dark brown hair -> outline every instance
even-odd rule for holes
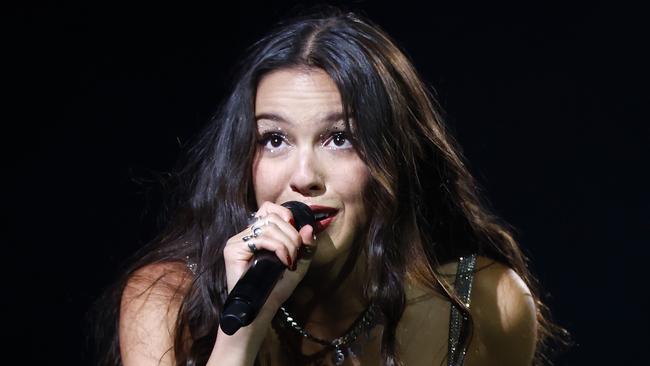
[[[381,346],[383,365],[397,365],[396,328],[405,307],[404,278],[414,278],[445,296],[466,315],[471,316],[464,305],[443,286],[443,277],[434,270],[440,265],[471,253],[489,257],[513,269],[533,291],[538,311],[538,342],[542,345],[554,328],[545,318],[546,309],[540,301],[523,255],[507,226],[488,210],[452,136],[445,130],[438,106],[405,54],[378,26],[356,15],[330,9],[285,23],[253,46],[241,65],[232,91],[213,119],[187,151],[186,158],[175,176],[177,180],[174,215],[166,230],[139,253],[135,261],[112,290],[105,295],[103,327],[102,334],[108,334],[98,363],[112,365],[120,363],[117,328],[120,297],[127,280],[139,269],[150,264],[164,262],[184,262],[188,257],[198,264],[198,274],[183,294],[176,327],[174,353],[178,364],[205,364],[214,344],[219,324],[218,317],[227,294],[222,248],[230,237],[246,226],[247,213],[256,209],[251,180],[251,166],[257,145],[254,115],[254,100],[259,79],[272,71],[290,68],[310,68],[324,70],[335,82],[341,94],[344,111],[355,147],[372,174],[366,202],[375,214],[370,219],[362,250],[368,259],[369,278],[365,296],[380,308],[385,324]],[[471,338],[471,320],[460,341],[468,345]]]

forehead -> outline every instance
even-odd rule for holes
[[[290,122],[307,122],[326,121],[330,122],[334,119],[340,119],[342,111],[341,97],[337,87],[333,80],[324,71],[317,69],[282,69],[265,75],[258,84],[255,102],[255,110],[256,120],[261,121]]]

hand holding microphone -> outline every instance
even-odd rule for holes
[[[229,294],[221,314],[220,325],[224,333],[232,335],[240,328],[251,323],[265,303],[286,268],[295,268],[299,259],[300,247],[304,245],[312,251],[314,226],[315,222],[313,213],[307,205],[296,201],[289,201],[280,206],[270,203],[263,204],[257,214],[265,215],[262,221],[229,240],[224,251],[227,268],[227,275]],[[290,295],[302,276],[291,283],[291,289],[278,289],[280,299],[274,299],[278,306]]]

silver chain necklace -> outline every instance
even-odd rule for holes
[[[375,307],[371,304],[355,321],[350,328],[344,335],[329,341],[316,337],[308,332],[301,326],[296,321],[288,312],[284,306],[280,306],[280,311],[277,315],[281,325],[297,332],[303,337],[320,344],[334,349],[332,360],[336,366],[341,365],[345,359],[345,352],[342,350],[353,343],[364,330],[369,331],[374,325],[374,320],[376,311]]]

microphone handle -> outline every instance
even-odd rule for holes
[[[285,266],[272,251],[260,250],[255,256],[249,268],[240,279],[230,293],[224,307],[220,321],[220,325],[224,333],[232,335],[241,327],[249,325],[254,319],[268,297],[268,296],[280,277],[285,268]]]

